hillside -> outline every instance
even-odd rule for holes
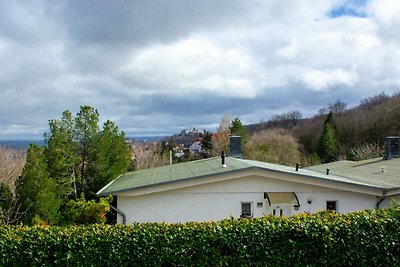
[[[281,128],[285,129],[298,139],[305,155],[310,155],[316,152],[317,145],[319,140],[323,124],[327,114],[333,112],[337,134],[340,144],[340,158],[345,158],[352,148],[356,148],[362,145],[369,144],[380,147],[383,146],[384,140],[386,136],[399,135],[400,131],[400,91],[390,96],[383,93],[362,100],[358,106],[348,109],[346,103],[339,100],[323,109],[311,118],[301,118],[301,113],[296,111],[274,116],[268,121],[246,126],[246,130],[250,134],[266,129],[277,128]]]

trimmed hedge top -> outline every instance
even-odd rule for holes
[[[254,219],[228,219],[217,222],[175,224],[157,223],[125,225],[99,225],[62,227],[50,226],[0,226],[0,266],[55,266],[211,266],[329,266],[400,266],[400,206],[396,205],[389,209],[369,210],[345,214],[322,212],[310,215],[306,214],[285,218],[270,216]]]

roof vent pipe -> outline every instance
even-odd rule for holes
[[[329,175],[329,171],[331,170],[327,169],[326,170],[326,175]]]
[[[296,165],[296,170],[295,168],[296,172],[298,172],[299,168],[299,164],[297,162]]]
[[[225,151],[221,151],[221,157],[222,167],[225,168],[226,167],[225,160]]]

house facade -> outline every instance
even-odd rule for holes
[[[190,154],[194,155],[198,155],[203,151],[201,142],[199,141],[195,141],[189,146],[189,150]]]
[[[308,212],[312,213],[319,210],[335,210],[342,213],[365,209],[371,209],[387,207],[391,199],[399,200],[400,184],[400,159],[385,160],[379,159],[361,162],[353,162],[347,161],[321,165],[303,169],[278,165],[232,157],[216,157],[123,174],[99,191],[97,195],[107,195],[111,194],[117,197],[118,223],[147,222],[167,222],[172,223],[192,221],[208,221],[219,220],[231,217],[239,218],[264,216],[270,214],[278,216],[290,216],[300,213]],[[381,166],[385,162],[385,168],[383,173]]]

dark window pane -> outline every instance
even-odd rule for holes
[[[330,211],[334,210],[332,211],[337,211],[336,202],[337,201],[327,201],[326,204],[326,210]]]

